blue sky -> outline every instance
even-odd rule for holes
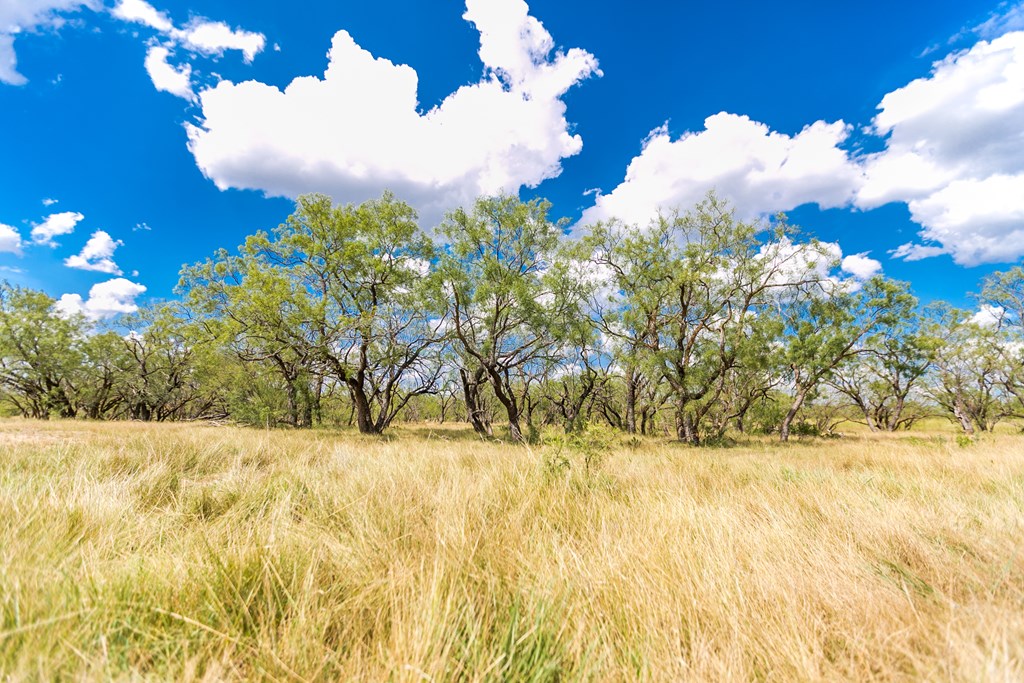
[[[510,191],[551,198],[557,215],[585,222],[616,216],[641,225],[659,208],[688,205],[713,186],[748,217],[783,210],[808,231],[840,246],[848,273],[861,277],[877,271],[911,282],[922,299],[945,298],[962,304],[984,274],[1020,261],[1024,251],[1024,4],[961,0],[837,3],[636,3],[493,0],[370,3],[99,0],[6,0],[0,14],[0,278],[41,289],[96,318],[108,317],[149,299],[171,297],[179,268],[281,222],[300,191],[327,191],[341,201],[360,201],[390,188],[417,207],[428,229],[445,211],[483,192]]]

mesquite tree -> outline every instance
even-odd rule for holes
[[[439,231],[450,241],[440,268],[445,287],[453,341],[462,356],[472,360],[476,368],[482,369],[507,417],[512,439],[525,440],[522,422],[527,415],[525,403],[531,400],[530,386],[533,373],[542,369],[546,360],[554,358],[571,329],[587,322],[581,311],[580,295],[559,252],[562,226],[548,220],[549,203],[537,200],[525,202],[510,196],[480,198],[470,210],[458,209],[447,216]],[[479,376],[473,371],[472,380],[479,385]]]
[[[861,343],[874,334],[896,325],[911,315],[916,302],[904,283],[894,282],[876,275],[853,292],[849,281],[792,290],[793,294],[781,307],[786,326],[786,341],[784,354],[792,390],[792,403],[780,426],[781,441],[788,440],[793,422],[807,398],[847,360],[864,352]]]
[[[763,373],[763,388],[749,388],[750,400],[731,396],[731,378],[753,379],[749,370],[766,366],[764,357],[781,328],[773,308],[778,291],[796,286],[815,276],[813,270],[806,272],[804,253],[791,248],[789,237],[795,231],[780,217],[772,224],[740,221],[724,202],[712,194],[687,214],[662,215],[645,228],[629,228],[616,223],[595,225],[586,241],[592,261],[606,286],[594,299],[594,319],[604,334],[618,339],[627,381],[627,416],[636,412],[629,407],[635,396],[635,367],[655,382],[667,384],[675,410],[677,437],[689,443],[698,443],[704,438],[721,434],[723,422],[741,416],[752,401],[775,383],[769,373]],[[728,402],[735,406],[728,415],[716,415]]]
[[[294,213],[272,233],[260,232],[246,240],[237,257],[221,252],[216,259],[184,271],[182,287],[188,294],[190,303],[208,318],[210,326],[229,324],[218,335],[237,347],[243,359],[269,362],[279,369],[288,391],[292,424],[306,425],[318,395],[309,388],[318,376],[345,386],[354,407],[357,426],[362,433],[378,434],[385,430],[412,397],[434,391],[442,370],[439,356],[444,323],[433,281],[428,274],[434,246],[418,229],[415,211],[386,192],[381,198],[358,205],[335,205],[329,197],[317,195],[300,196]],[[312,395],[313,402],[306,401],[306,417],[298,415],[299,391]]]
[[[0,389],[21,414],[27,417],[46,419],[55,414],[64,417],[75,417],[78,411],[77,395],[81,370],[84,364],[84,346],[88,325],[82,314],[61,314],[55,308],[55,301],[44,293],[0,282]]]
[[[1007,410],[1018,417],[1024,417],[1024,268],[1017,266],[1007,271],[993,273],[986,277],[979,297],[983,303],[984,311],[990,318],[996,339],[994,349],[1001,362],[1001,373],[1000,382],[1009,400]]]

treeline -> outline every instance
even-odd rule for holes
[[[27,417],[157,420],[223,419],[264,426],[356,425],[362,433],[382,434],[395,420],[466,420],[481,435],[492,435],[501,423],[515,440],[534,440],[544,426],[557,425],[569,433],[599,422],[630,433],[670,433],[692,444],[723,438],[729,432],[829,434],[843,420],[863,422],[873,430],[905,430],[926,416],[945,415],[968,433],[991,430],[999,421],[1024,416],[1024,271],[1019,267],[988,277],[978,297],[983,316],[938,303],[922,307],[906,285],[878,275],[864,281],[841,273],[833,246],[804,237],[781,216],[765,221],[742,221],[714,194],[688,212],[664,214],[646,226],[627,226],[614,221],[591,226],[577,239],[566,238],[566,223],[549,220],[549,203],[491,196],[449,214],[431,237],[419,230],[414,210],[390,194],[357,206],[339,206],[323,195],[302,196],[284,225],[249,237],[235,253],[223,249],[205,262],[182,268],[178,301],[151,306],[103,328],[80,315],[61,312],[43,292],[0,285],[0,397],[9,410]]]

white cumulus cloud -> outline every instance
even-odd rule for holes
[[[990,38],[935,62],[929,74],[885,95],[867,134],[884,139],[884,150],[869,154],[849,154],[843,148],[851,128],[844,123],[815,122],[793,136],[771,131],[765,124],[724,112],[707,118],[703,131],[687,132],[674,141],[664,126],[651,132],[640,153],[629,163],[624,180],[608,194],[595,193],[594,205],[585,210],[579,225],[616,217],[630,224],[643,225],[659,211],[692,206],[711,188],[733,203],[743,217],[789,209],[809,202],[824,208],[853,206],[866,211],[894,201],[907,204],[912,220],[921,226],[919,242],[908,242],[888,252],[895,258],[918,260],[948,253],[960,265],[1014,261],[1024,255],[1024,31],[1017,30],[1024,4],[1016,3],[973,32]]]
[[[194,100],[195,96],[192,89],[191,80],[192,66],[186,63],[178,67],[171,65],[168,60],[170,52],[165,46],[155,45],[148,49],[145,61],[145,67],[156,90],[167,92],[188,100]]]
[[[571,133],[561,96],[576,83],[599,71],[595,57],[582,50],[555,51],[552,38],[522,0],[468,0],[464,17],[480,30],[480,58],[486,68],[482,81],[460,88],[424,115],[417,111],[418,74],[410,67],[373,56],[343,30],[334,36],[324,77],[297,77],[284,89],[254,81],[235,83],[224,81],[200,94],[202,122],[188,127],[189,147],[200,170],[220,188],[259,189],[268,195],[294,197],[303,192],[323,191],[340,201],[363,201],[389,188],[418,208],[427,226],[440,218],[444,210],[469,202],[479,194],[518,190],[521,186],[534,186],[561,173],[561,160],[582,150],[582,138]]]
[[[644,143],[641,153],[630,162],[624,180],[610,193],[596,196],[595,204],[584,212],[580,223],[585,224],[616,217],[633,224],[643,225],[660,210],[676,208],[686,209],[699,201],[713,188],[745,217],[788,210],[805,203],[816,203],[823,208],[843,206],[851,203],[861,178],[859,168],[839,146],[849,135],[850,127],[842,121],[831,123],[818,121],[792,136],[770,130],[768,126],[743,116],[723,112],[706,118],[704,131],[686,133],[674,141],[665,127],[654,130]]]
[[[255,56],[265,47],[266,39],[262,34],[234,28],[221,21],[196,18],[182,28],[176,27],[170,17],[144,0],[118,0],[118,4],[112,10],[112,15],[124,21],[145,25],[157,31],[163,39],[163,45],[152,41],[147,52],[145,63],[146,70],[157,90],[170,93],[190,101],[195,99],[192,81],[192,66],[186,62],[175,66],[169,62],[174,47],[195,54],[218,57],[223,55],[228,49],[242,52],[245,63],[251,63]]]
[[[22,252],[22,244],[20,234],[16,229],[8,225],[0,223],[0,253],[12,253],[20,256]]]
[[[867,252],[849,255],[841,259],[841,269],[845,272],[860,280],[867,280],[878,274],[882,271],[882,265],[878,260],[868,257]]]
[[[124,21],[143,24],[163,33],[169,33],[174,30],[174,26],[168,16],[143,0],[120,0],[112,11],[112,15]]]
[[[123,278],[115,278],[92,286],[87,299],[83,300],[81,295],[74,293],[63,294],[55,305],[58,310],[66,314],[80,313],[93,320],[110,318],[120,314],[132,313],[138,310],[136,299],[147,291],[146,287]]]
[[[142,24],[160,32],[172,45],[179,45],[190,51],[210,56],[221,56],[226,50],[236,50],[242,52],[245,61],[249,63],[265,47],[266,39],[262,34],[230,27],[227,23],[203,18],[195,18],[182,28],[177,27],[166,13],[159,10],[144,0],[118,0],[118,4],[112,10],[113,16],[125,21]]]
[[[64,262],[65,266],[78,269],[106,273],[114,275],[121,275],[122,271],[113,260],[113,255],[118,246],[123,246],[123,242],[119,240],[114,240],[107,232],[100,230],[93,233],[79,254],[68,257]]]
[[[955,53],[935,63],[930,74],[884,96],[873,124],[876,133],[887,137],[886,149],[864,159],[865,182],[858,193],[856,205],[868,209],[893,201],[908,202],[913,220],[923,226],[919,236],[928,244],[906,244],[897,249],[894,256],[915,259],[948,252],[958,264],[967,265],[1015,260],[1024,254],[1024,31],[1008,33],[991,41],[980,41],[968,50]]]
[[[77,224],[85,218],[81,213],[68,211],[49,215],[43,222],[34,226],[31,231],[31,236],[34,242],[38,244],[53,247],[59,246],[52,239],[57,236],[72,234]]]
[[[970,322],[980,326],[980,327],[993,328],[999,326],[1006,316],[1006,312],[1004,308],[1000,306],[995,306],[986,304],[982,304],[977,312],[970,318]]]
[[[183,30],[175,31],[173,36],[181,41],[190,50],[208,55],[220,56],[227,50],[236,50],[242,52],[245,63],[251,63],[256,55],[264,48],[266,41],[262,34],[232,28],[225,22],[200,20],[193,22]]]

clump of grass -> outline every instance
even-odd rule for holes
[[[411,429],[389,442],[333,432],[275,432],[189,425],[45,423],[0,420],[0,672],[6,679],[359,680],[858,680],[897,679],[1018,680],[1024,678],[1024,454],[1019,436],[999,434],[960,449],[952,438],[925,434],[904,438],[863,435],[786,447],[752,439],[729,449],[680,449],[653,439],[630,439],[596,430],[527,448]]]

